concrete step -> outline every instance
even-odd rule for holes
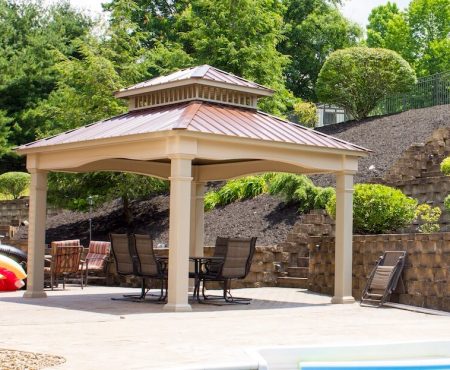
[[[298,257],[297,260],[297,266],[300,267],[309,267],[309,257]]]
[[[279,277],[277,280],[277,286],[279,287],[294,288],[307,289],[308,287],[308,279],[306,278],[292,277]]]
[[[288,267],[288,276],[291,277],[307,278],[309,273],[309,267]]]

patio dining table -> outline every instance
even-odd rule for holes
[[[194,262],[194,271],[189,273],[189,277],[194,278],[194,286],[193,297],[197,302],[201,303],[200,294],[200,286],[202,270],[202,266],[204,266],[208,263],[214,262],[219,263],[224,261],[224,257],[215,257],[193,256],[189,256],[189,261]],[[167,268],[168,262],[168,257],[164,256],[160,257],[157,257],[157,259],[165,264],[165,268]]]

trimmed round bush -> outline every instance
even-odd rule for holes
[[[30,174],[23,172],[8,172],[0,175],[0,193],[4,195],[13,199],[18,199],[26,191],[29,186],[31,179]]]
[[[450,175],[450,157],[447,157],[441,162],[440,167],[441,172],[445,175]]]
[[[375,184],[357,184],[354,188],[353,211],[353,232],[361,234],[380,234],[395,230],[409,224],[414,220],[417,201],[404,195],[400,190],[387,186]],[[336,213],[336,197],[334,194],[331,198],[326,207],[329,214],[334,218]]]

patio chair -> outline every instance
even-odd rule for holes
[[[200,278],[203,283],[202,295],[205,300],[209,300],[219,298],[219,296],[208,296],[205,294],[206,284],[207,281],[218,281],[223,283],[223,294],[220,298],[227,303],[232,303],[249,304],[252,299],[233,297],[230,291],[231,287],[231,281],[237,279],[243,279],[248,275],[250,268],[256,245],[256,237],[252,238],[229,238],[227,244],[224,260],[220,262],[214,261],[210,262],[206,261],[203,272]]]
[[[385,303],[390,295],[396,288],[400,279],[401,282],[401,274],[405,264],[406,252],[404,251],[387,251],[381,256],[380,256],[372,270],[362,294],[360,305],[363,306],[380,307]]]
[[[84,248],[79,244],[79,240],[70,240],[68,241],[59,241],[51,243],[52,249],[51,253],[50,266],[48,267],[44,267],[44,274],[50,278],[50,286],[52,290],[57,286],[58,278],[62,277],[63,281],[63,289],[65,289],[66,276],[79,274],[82,290],[83,288],[83,274],[79,267],[81,262],[81,256]]]
[[[80,266],[80,269],[84,271],[85,275],[85,286],[89,285],[88,284],[89,274],[99,274],[101,273],[105,276],[97,276],[95,278],[106,279],[107,268],[110,260],[111,243],[106,241],[90,241],[87,254],[85,258],[85,263]]]
[[[153,245],[153,241],[149,235],[143,234],[131,234],[130,236],[131,250],[135,251],[134,261],[136,268],[136,275],[142,278],[142,289],[139,299],[144,299],[150,289],[146,289],[146,280],[158,280],[160,283],[160,294],[157,301],[165,300],[164,290],[167,280],[167,271],[164,263],[155,256]]]

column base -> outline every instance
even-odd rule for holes
[[[23,293],[23,298],[47,298],[47,296],[46,292],[42,291],[25,291],[24,295]]]
[[[350,304],[355,303],[355,301],[354,297],[350,296],[345,296],[341,297],[335,296],[333,298],[332,296],[331,303],[334,304]]]
[[[192,309],[191,305],[187,304],[174,304],[168,303],[164,305],[163,310],[169,312],[191,312],[192,310]]]

